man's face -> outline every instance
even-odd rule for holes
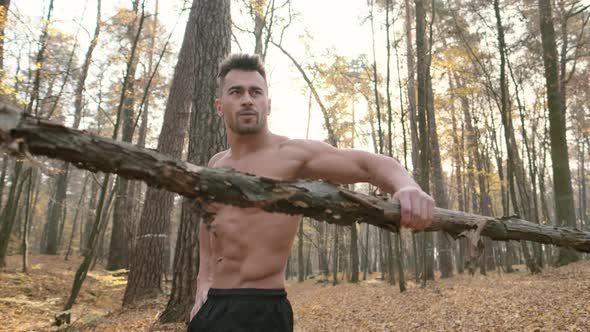
[[[239,135],[248,135],[255,134],[267,126],[267,117],[270,112],[270,100],[268,97],[268,89],[265,79],[256,71],[231,70],[225,77],[221,95],[216,101],[216,108],[219,115],[223,116],[226,124],[230,130]]]

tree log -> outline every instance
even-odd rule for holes
[[[195,200],[196,203],[218,202],[241,207],[256,207],[266,211],[305,216],[330,223],[349,226],[355,222],[364,222],[395,232],[399,231],[400,208],[398,203],[381,198],[347,190],[327,182],[302,180],[289,182],[241,173],[227,168],[216,169],[197,166],[178,160],[172,159],[151,150],[93,135],[83,131],[76,130],[19,112],[10,107],[0,106],[0,145],[13,154],[27,156],[31,153],[67,161],[82,169],[112,173],[130,179],[143,181],[152,186],[165,189]],[[497,218],[435,208],[432,225],[426,231],[444,231],[455,237],[477,229],[482,224],[481,234],[500,241],[515,240],[525,240],[573,248],[579,251],[590,253],[590,233],[567,227],[555,227],[537,224],[515,217]]]

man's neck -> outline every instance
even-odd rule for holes
[[[251,153],[255,152],[268,145],[271,139],[272,133],[266,128],[262,128],[259,133],[246,135],[241,135],[234,133],[230,130],[227,131],[228,144],[230,148],[230,155],[232,159],[239,159],[244,156]]]

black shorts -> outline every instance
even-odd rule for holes
[[[257,331],[270,332],[293,332],[293,313],[284,289],[262,289],[244,288],[242,289],[209,289],[207,300],[188,325],[188,331],[227,332]]]

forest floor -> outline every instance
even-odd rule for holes
[[[546,268],[540,275],[529,275],[521,265],[518,272],[507,274],[490,273],[486,276],[459,275],[449,279],[432,281],[423,289],[409,280],[407,292],[399,293],[398,288],[377,279],[378,273],[357,285],[342,283],[336,286],[327,283],[321,284],[312,279],[303,283],[287,282],[287,289],[294,311],[296,331],[590,331],[590,261],[584,261],[560,268]],[[158,325],[153,323],[166,304],[166,296],[143,303],[132,309],[120,309],[126,281],[125,277],[106,271],[100,266],[89,274],[72,312],[73,324],[65,328],[50,327],[54,316],[61,309],[69,294],[74,274],[81,260],[77,257],[66,262],[59,256],[31,256],[28,274],[20,273],[20,256],[12,256],[7,259],[8,267],[0,271],[0,331],[186,331],[185,324]]]

